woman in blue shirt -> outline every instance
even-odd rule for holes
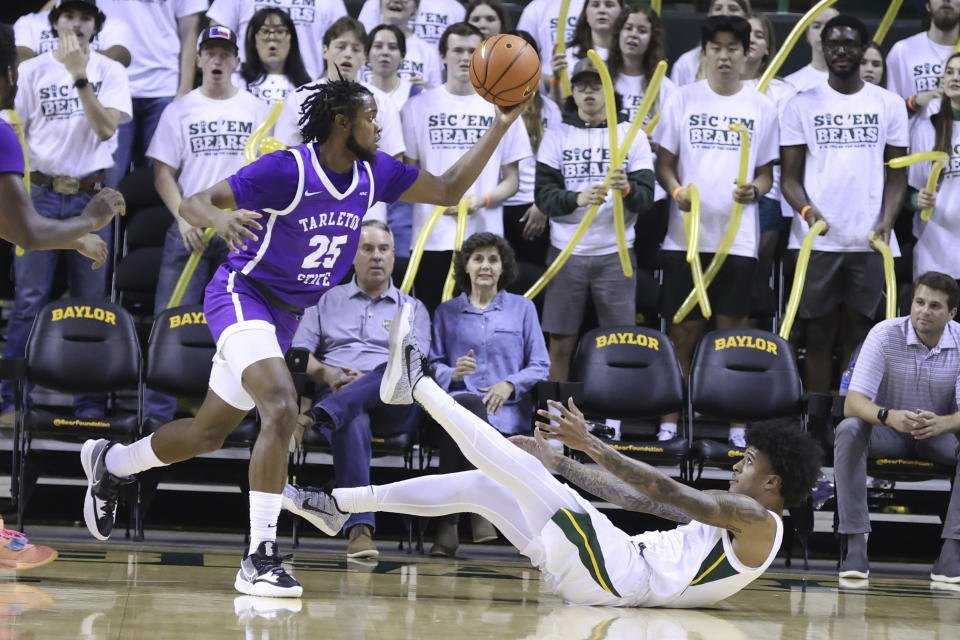
[[[462,294],[438,306],[434,316],[430,356],[436,382],[452,394],[471,394],[475,399],[460,399],[462,403],[487,413],[483,418],[505,435],[528,433],[532,430],[533,408],[531,392],[537,382],[548,379],[550,362],[534,303],[522,296],[509,293],[504,289],[517,275],[518,269],[513,250],[503,237],[484,232],[474,234],[466,239],[454,259],[454,277]],[[438,526],[437,541],[431,550],[432,555],[454,555],[457,544],[456,519],[447,519]],[[454,444],[440,442],[440,473],[449,473],[472,468]],[[488,522],[484,527],[474,518],[474,541],[481,541],[495,534]],[[449,437],[441,433],[440,438],[445,441]],[[478,528],[487,530],[478,536]]]

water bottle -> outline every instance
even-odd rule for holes
[[[847,368],[842,375],[838,395],[842,397],[846,396],[847,394],[851,379],[853,374],[856,360],[852,358]]]

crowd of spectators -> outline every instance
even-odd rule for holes
[[[665,22],[646,4],[612,0],[571,0],[567,24],[557,27],[560,0],[530,0],[515,25],[499,0],[366,0],[355,19],[340,0],[264,3],[257,0],[53,0],[0,31],[0,42],[15,40],[20,84],[14,104],[28,154],[34,206],[41,215],[57,219],[79,215],[101,185],[116,186],[130,172],[151,164],[155,191],[170,213],[153,311],[164,310],[190,253],[203,253],[182,303],[197,303],[228,248],[179,217],[179,202],[243,167],[245,142],[275,104],[284,105],[271,134],[284,145],[300,145],[300,107],[315,85],[342,78],[363,83],[376,98],[384,152],[441,175],[490,127],[495,107],[475,93],[468,70],[474,51],[492,34],[514,32],[540,51],[543,84],[466,195],[466,240],[456,252],[457,206],[444,211],[427,240],[411,295],[398,290],[393,265],[409,254],[433,209],[422,203],[378,204],[367,213],[351,280],[333,288],[305,314],[293,345],[311,351],[308,372],[318,390],[300,417],[301,430],[316,429],[331,443],[338,486],[368,485],[371,437],[419,428],[419,409],[383,406],[377,395],[389,328],[397,304],[413,301],[419,343],[428,349],[437,381],[506,435],[530,432],[536,382],[567,380],[578,336],[595,321],[600,327],[663,323],[685,372],[707,323],[697,308],[677,323],[674,314],[692,289],[684,221],[696,183],[702,202],[700,260],[706,265],[717,252],[736,204],[743,216],[727,258],[709,289],[717,328],[745,328],[772,314],[756,301],[777,284],[778,264],[789,266],[808,228],[823,219],[829,230],[814,242],[794,343],[805,358],[805,388],[824,393],[836,387],[837,369],[866,337],[869,353],[903,342],[902,350],[955,351],[958,345],[953,323],[934,340],[903,317],[876,334],[884,288],[882,261],[867,236],[886,240],[897,257],[909,245],[907,269],[956,312],[957,297],[948,284],[959,278],[957,185],[960,174],[960,56],[952,52],[960,34],[960,1],[925,0],[923,31],[894,44],[886,58],[858,18],[827,8],[807,28],[810,63],[758,92],[758,81],[778,49],[772,21],[745,0],[712,0],[702,22],[701,44],[680,56],[660,86],[647,120],[654,133],[639,133],[619,168],[613,169],[601,75],[586,54],[592,48],[606,61],[614,84],[619,137],[622,141],[666,49]],[[901,435],[880,444],[903,448],[912,429],[929,428],[934,417],[955,413],[959,363],[949,357],[939,364],[936,406],[921,406],[927,398],[898,392],[874,356],[868,374],[857,368],[850,391],[860,404],[837,434],[845,459],[859,456],[888,418],[869,419],[873,406],[912,413],[891,425]],[[14,260],[15,297],[3,357],[22,357],[32,321],[48,299],[59,257],[68,261],[70,295],[97,298],[108,294],[108,269],[90,269],[90,259],[113,235],[107,228],[78,251],[17,251]],[[661,284],[656,314],[637,309],[637,274],[625,277],[614,228],[614,199],[622,199],[631,265],[654,265]],[[561,253],[592,206],[597,217],[545,291],[541,307],[508,290],[520,274],[539,273]],[[899,170],[885,165],[894,157],[933,149],[950,155],[937,191],[925,189],[930,162]],[[345,528],[353,557],[376,555],[373,514],[355,514]],[[955,462],[960,424],[938,425],[939,447],[919,454]],[[146,413],[167,421],[177,411],[176,399],[149,392]],[[449,519],[434,549],[439,556],[456,553],[457,519]],[[852,466],[836,482],[859,505],[862,469]],[[454,446],[439,442],[441,471],[469,468]],[[730,127],[741,124],[751,139],[745,181],[737,182],[741,135]],[[103,414],[104,398],[78,395],[74,406],[81,417]],[[841,511],[841,532],[862,534],[862,514]],[[677,415],[662,417],[658,440],[677,438]],[[865,551],[857,539],[849,569],[864,573]],[[913,217],[912,237],[896,237],[897,217]],[[3,383],[2,412],[10,416],[13,388]],[[729,443],[743,448],[743,424],[730,428]],[[487,539],[490,524],[474,519],[474,539]],[[452,300],[440,296],[449,272],[457,284]],[[569,76],[573,95],[563,96],[562,74]],[[952,555],[937,570],[953,572]],[[948,536],[960,536],[953,517]]]

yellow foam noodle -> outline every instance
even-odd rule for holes
[[[557,27],[557,40],[555,49],[556,53],[565,54],[566,48],[566,23],[568,15],[570,0],[562,0],[561,2]],[[569,97],[572,93],[572,89],[568,69],[562,69],[560,73],[560,80],[563,97]]]
[[[801,36],[813,20],[827,8],[836,3],[838,0],[819,0],[801,19],[793,28],[761,77],[757,85],[757,91],[765,92],[770,82],[779,70]]]
[[[651,0],[651,7],[658,16],[660,16],[662,12],[662,0]]]
[[[826,221],[818,220],[807,232],[802,243],[798,256],[791,291],[779,334],[784,339],[788,341],[797,312],[799,303],[805,283],[806,275],[813,243],[816,237],[822,234],[827,227]]]
[[[644,129],[645,133],[649,136],[651,136],[656,127],[659,122],[662,115],[662,110],[653,117]]]
[[[699,253],[699,237],[701,210],[701,202],[698,189],[695,184],[685,186],[691,202],[691,209],[684,214],[684,229],[688,244],[686,260],[691,266],[692,276],[695,292],[700,305],[702,314],[705,319],[709,319],[713,313],[707,295]],[[678,310],[673,319],[674,324],[682,321]]]
[[[903,0],[891,0],[890,4],[875,33],[873,40],[878,45],[882,43],[886,36],[901,7]]]
[[[260,144],[266,135],[273,127],[281,114],[284,104],[282,101],[273,105],[266,118],[260,125],[256,127],[247,140],[244,147],[244,153],[245,161],[249,164],[255,161],[263,151],[261,149]],[[277,145],[282,144],[271,138]],[[278,150],[275,148],[271,148],[270,151]],[[278,148],[286,148],[282,146]]]
[[[886,319],[890,319],[896,317],[897,313],[897,288],[896,277],[893,257],[889,245],[885,242],[875,237],[872,231],[867,235],[872,246],[882,255],[886,287]]]
[[[594,205],[589,208],[582,219],[565,247],[536,282],[525,292],[524,296],[530,299],[535,298],[563,266],[568,259],[596,216],[598,206]],[[659,87],[665,74],[667,65],[665,61],[660,61],[657,66],[632,123],[615,157],[619,162],[611,162],[611,168],[621,164],[641,127],[642,122],[646,117],[658,93]],[[603,184],[609,186],[610,176],[609,170]]]
[[[23,130],[22,123],[17,112],[13,109],[7,109],[6,113],[9,119],[10,123],[16,134],[21,147],[24,160],[24,174],[23,181],[28,195],[30,195],[31,189],[29,161],[28,150]]]
[[[459,251],[464,239],[470,203],[470,198],[462,198],[458,204],[456,236],[455,237],[455,251]],[[444,286],[442,292],[441,302],[446,302],[452,298],[455,286],[454,269],[455,254],[451,260]]]
[[[954,48],[953,53],[960,53],[960,39],[958,39],[957,43],[956,43]]]
[[[611,169],[616,162],[616,167],[622,166],[622,161],[619,157],[619,150],[617,126],[617,114],[613,82],[605,63],[594,49],[590,49],[587,56],[595,63],[600,76],[605,98],[605,107],[611,158]],[[623,200],[623,194],[619,189],[612,195],[613,203],[613,217],[618,253],[624,275],[630,279],[633,275],[633,271],[626,239]]]
[[[742,218],[743,205],[735,202],[732,211],[731,218],[724,235],[703,277],[705,286],[709,287],[722,266],[739,231]],[[741,141],[740,160],[737,184],[741,185],[746,182],[749,165],[750,143],[749,131],[740,122],[729,125],[729,130],[739,132]],[[674,317],[682,319],[691,312],[698,300],[697,292],[693,290],[687,297]]]
[[[447,207],[442,205],[437,205],[433,210],[426,220],[412,251],[410,257],[406,271],[400,287],[401,291],[408,294],[412,288],[422,257],[426,243],[436,223],[443,214]]]
[[[203,252],[202,250],[191,253],[180,275],[166,308],[171,308],[179,306],[185,293],[187,287],[196,269]],[[204,230],[204,247],[211,240],[215,233],[214,228],[208,228]]]
[[[932,167],[926,185],[926,190],[932,193],[936,192],[938,187],[940,175],[946,164],[949,160],[949,155],[944,152],[930,151],[928,152],[919,152],[891,159],[887,164],[893,168],[902,168],[920,162],[932,162]],[[921,220],[925,221],[929,221],[932,215],[933,208],[925,208],[920,212]]]

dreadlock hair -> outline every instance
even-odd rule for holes
[[[765,454],[771,463],[772,471],[782,479],[781,492],[785,507],[798,506],[809,496],[818,479],[823,459],[823,450],[816,440],[809,434],[800,429],[799,421],[794,418],[781,418],[755,422],[746,432],[746,442]]]
[[[303,142],[323,144],[328,139],[337,115],[342,115],[352,121],[364,103],[367,96],[372,96],[371,92],[361,84],[344,79],[342,77],[338,80],[314,84],[306,87],[311,93],[304,101],[301,108],[301,115],[298,124]]]

